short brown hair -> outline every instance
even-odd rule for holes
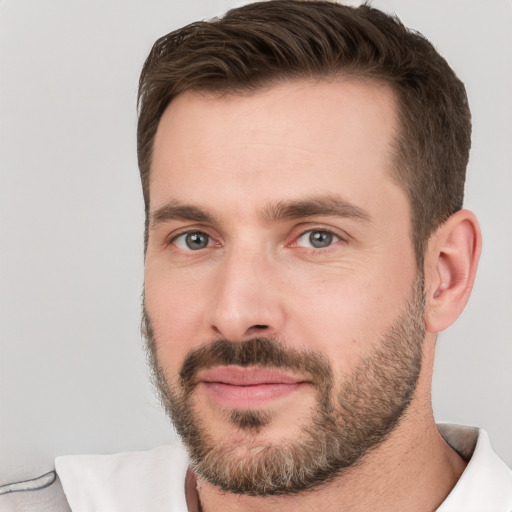
[[[252,92],[274,83],[298,79],[319,79],[345,75],[377,80],[390,86],[397,96],[400,125],[394,144],[395,157],[394,176],[409,196],[412,218],[411,235],[418,264],[422,266],[425,247],[432,232],[451,215],[462,207],[466,167],[469,155],[471,132],[471,117],[464,86],[444,59],[423,36],[406,28],[399,20],[365,4],[356,8],[320,0],[275,0],[255,3],[229,11],[223,18],[190,24],[157,40],[144,64],[139,85],[138,158],[146,207],[146,218],[149,212],[149,179],[154,138],[162,115],[173,98],[187,90],[223,93]]]

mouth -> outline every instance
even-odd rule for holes
[[[310,386],[311,382],[303,377],[272,368],[242,367],[233,365],[215,367],[198,373],[198,388],[204,391],[209,399],[215,403],[225,408],[246,410],[251,409],[258,409],[270,405],[278,400],[288,397],[302,389]]]

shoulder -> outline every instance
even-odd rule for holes
[[[179,511],[186,510],[185,497],[185,481],[188,465],[188,459],[185,449],[180,445],[168,445],[144,451],[126,452],[108,455],[79,455],[59,457],[56,460],[56,469],[72,510],[123,510],[123,512],[142,512],[158,510]]]
[[[38,477],[24,481],[14,482],[0,486],[0,510],[3,512],[71,512],[69,505],[64,492],[59,478],[56,471],[50,471]]]

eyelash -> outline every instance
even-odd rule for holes
[[[206,236],[209,240],[207,247],[209,246],[211,241],[214,241],[214,238],[205,231],[198,229],[194,229],[190,230],[184,231],[173,236],[166,245],[172,245],[176,246],[178,250],[182,250],[186,251],[188,250],[177,247],[176,241],[181,237],[185,237],[189,235],[194,235],[194,234]],[[189,249],[189,252],[196,252],[195,250]]]
[[[323,227],[319,228],[317,227],[308,229],[300,233],[295,239],[295,240],[291,246],[300,247],[307,250],[311,252],[315,252],[320,251],[325,252],[334,245],[338,244],[337,243],[345,241],[340,235],[332,230]],[[321,248],[311,247],[305,247],[297,245],[299,240],[309,233],[315,233],[313,232],[321,233],[325,233],[331,236],[334,240],[329,245]]]
[[[298,247],[310,252],[325,252],[334,245],[340,242],[346,242],[347,240],[339,234],[332,230],[324,227],[314,227],[305,230],[299,233],[291,244],[287,244],[287,247]],[[319,232],[328,234],[333,237],[334,241],[327,246],[322,248],[306,247],[297,245],[299,240],[309,233],[313,233],[314,232]],[[169,239],[166,245],[174,245],[177,250],[188,252],[198,252],[203,249],[194,250],[189,248],[188,250],[176,246],[176,242],[180,237],[184,237],[195,234],[207,236],[209,240],[208,244],[205,248],[209,248],[212,241],[216,246],[220,245],[212,236],[205,231],[200,229],[188,229],[190,230],[180,232]]]

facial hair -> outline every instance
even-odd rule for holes
[[[309,490],[329,481],[362,461],[370,452],[383,443],[399,423],[410,403],[416,388],[421,368],[422,346],[425,333],[423,280],[418,276],[403,312],[379,341],[373,351],[360,362],[336,393],[331,365],[321,353],[291,349],[275,338],[255,338],[242,342],[232,342],[221,338],[188,352],[181,367],[179,383],[169,383],[157,356],[157,342],[148,313],[144,307],[143,331],[147,344],[148,359],[153,372],[153,380],[159,392],[162,403],[189,452],[192,469],[210,483],[226,492],[255,496],[276,496]],[[233,365],[292,370],[308,377],[316,391],[316,408],[295,438],[278,441],[274,444],[269,441],[258,443],[257,436],[248,441],[231,444],[215,441],[194,402],[197,372],[219,365]],[[273,414],[265,410],[232,410],[229,419],[235,428],[255,435],[271,424]]]

